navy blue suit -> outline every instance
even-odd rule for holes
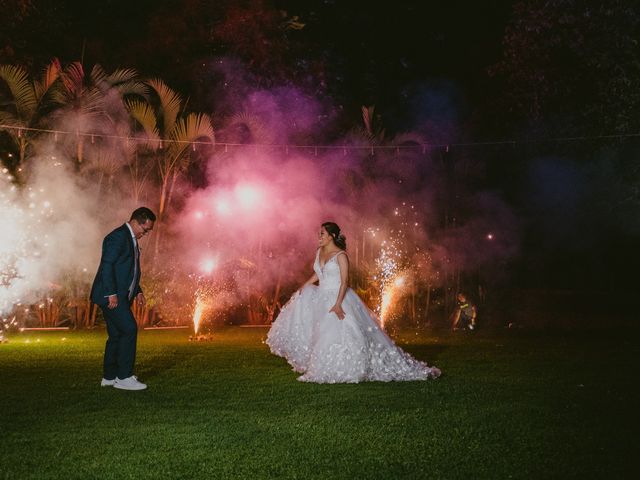
[[[131,310],[131,302],[141,290],[139,284],[140,274],[139,255],[137,255],[131,232],[125,223],[104,237],[101,260],[91,291],[91,300],[101,307],[106,322],[108,337],[105,348],[104,361],[104,378],[110,380],[116,378],[124,379],[133,375],[133,368],[136,353],[137,325]],[[112,309],[108,309],[108,295],[117,295],[118,305]]]

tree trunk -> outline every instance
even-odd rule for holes
[[[168,175],[165,175],[162,182],[157,220],[156,220],[154,229],[155,235],[155,246],[154,253],[156,257],[159,252],[159,247],[162,227],[163,217],[165,210],[166,201],[167,195],[167,191]]]
[[[430,303],[431,287],[429,283],[427,286],[427,291],[425,305],[425,321],[427,321],[429,313]]]
[[[166,205],[165,209],[169,209],[171,203],[175,185],[178,176],[178,172],[177,171],[173,173],[171,183],[168,191]]]
[[[412,323],[416,325],[416,289],[415,282],[412,286],[411,291],[411,311]]]
[[[78,167],[82,164],[83,160],[84,146],[84,137],[79,137],[77,144],[77,161]]]

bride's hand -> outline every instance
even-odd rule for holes
[[[345,317],[345,313],[342,308],[341,306],[334,305],[330,310],[330,312],[332,312],[336,314],[340,320],[343,320]]]

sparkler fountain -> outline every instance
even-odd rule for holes
[[[403,201],[402,205],[393,209],[392,222],[387,232],[379,227],[374,229],[370,227],[369,232],[375,237],[376,235],[385,239],[381,241],[379,254],[375,260],[375,266],[376,270],[373,278],[379,289],[379,303],[375,309],[383,329],[391,317],[393,311],[413,282],[413,268],[409,268],[408,247],[407,243],[414,239],[409,233],[419,228],[419,222],[417,222],[418,213],[414,206]]]
[[[194,333],[197,339],[204,310],[205,310],[206,304],[203,297],[199,291],[196,294],[196,300],[193,317]]]
[[[402,250],[399,248],[397,240],[392,239],[382,241],[380,252],[375,262],[377,271],[373,278],[378,283],[380,291],[380,302],[376,308],[376,312],[380,320],[381,327],[384,328],[394,304],[405,285],[406,281],[406,273],[402,273],[402,266],[405,261],[402,254]]]
[[[199,267],[202,274],[194,276],[197,286],[194,296],[195,300],[194,304],[192,320],[194,331],[194,335],[188,338],[191,341],[199,341],[212,340],[212,334],[200,334],[201,326],[206,314],[212,311],[214,306],[213,302],[215,290],[215,284],[212,275],[214,271],[218,266],[218,259],[217,255],[208,255],[200,261]]]

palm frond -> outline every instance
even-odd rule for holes
[[[159,133],[157,125],[157,121],[155,113],[152,107],[146,102],[138,100],[129,100],[124,103],[127,109],[134,120],[141,126],[150,142],[156,142],[159,138]]]
[[[99,64],[95,64],[90,74],[91,83],[96,86],[101,86],[102,84],[107,82],[107,74],[103,67]]]
[[[34,114],[37,107],[37,102],[35,93],[26,71],[20,67],[12,65],[0,65],[0,77],[7,85],[13,98],[17,115],[20,119],[29,120]]]
[[[91,159],[91,163],[94,168],[109,176],[114,176],[123,165],[122,157],[118,154],[120,153],[111,148],[101,148],[94,151]]]
[[[78,97],[74,109],[83,115],[90,117],[99,117],[104,114],[106,98],[103,93],[103,92],[96,88],[90,88],[83,91],[80,97]]]
[[[24,122],[20,121],[20,120],[16,115],[11,112],[7,111],[0,111],[0,124],[4,125],[20,127],[18,126],[24,126]],[[12,129],[7,129],[6,131],[13,135],[14,130]]]
[[[106,78],[106,82],[111,86],[117,89],[121,96],[135,95],[146,98],[148,94],[149,88],[144,82],[140,81],[138,72],[134,69],[128,68],[130,69],[120,69],[116,70]]]
[[[77,62],[73,62],[64,69],[61,76],[65,91],[65,95],[69,100],[80,96],[82,91],[84,88],[84,80],[85,76],[84,69],[81,63]]]
[[[269,144],[273,142],[274,134],[259,117],[253,114],[243,111],[232,116],[229,122],[229,127],[237,125],[242,125],[249,131],[252,143]]]
[[[54,58],[44,70],[41,80],[37,80],[34,84],[34,88],[37,101],[40,102],[47,94],[59,78],[61,70],[61,65],[58,59]]]
[[[213,143],[215,142],[215,136],[209,115],[205,114],[190,113],[186,118],[182,118],[177,121],[173,130],[170,135],[171,143],[169,149],[169,155],[173,160],[177,160],[184,152],[189,147],[191,142],[200,141],[207,141]]]
[[[118,69],[106,77],[106,82],[113,86],[127,83],[137,81],[139,77],[138,72],[134,69],[129,68],[125,69]]]
[[[182,100],[179,94],[166,85],[161,79],[152,79],[147,82],[150,87],[156,92],[160,105],[162,120],[162,131],[165,136],[174,130],[177,118],[181,108]]]

